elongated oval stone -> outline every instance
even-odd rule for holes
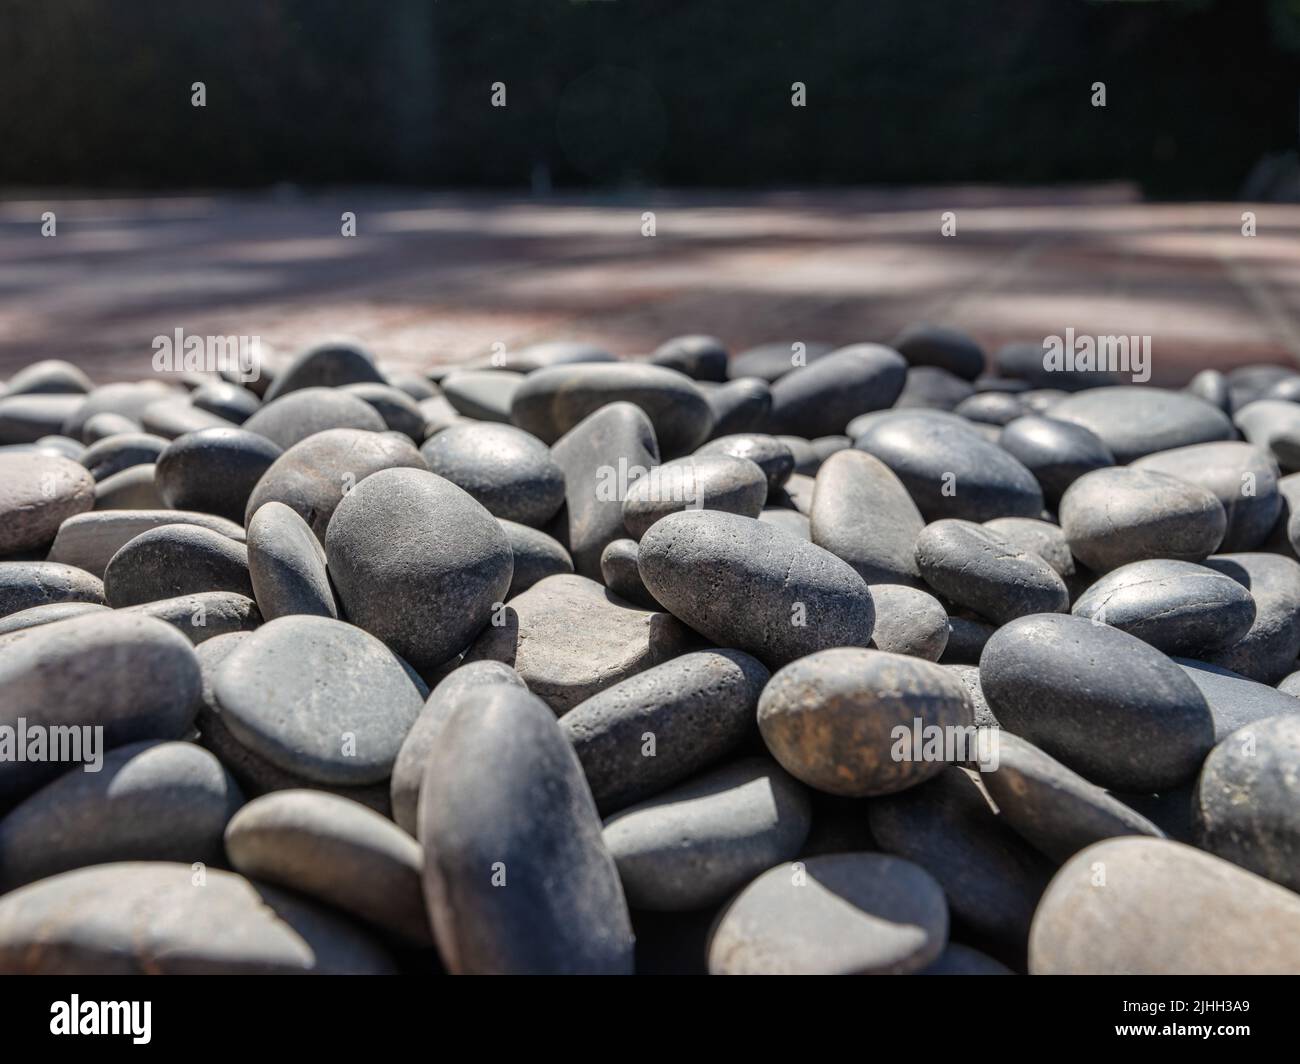
[[[722,454],[750,460],[762,469],[767,479],[770,494],[783,487],[795,469],[795,457],[789,445],[775,436],[752,432],[715,437],[696,451],[698,455]]]
[[[762,469],[750,460],[722,454],[689,456],[657,466],[631,485],[623,505],[623,521],[630,535],[637,540],[659,519],[671,512],[706,509],[755,517],[761,512],[768,493],[768,483]]]
[[[1046,501],[1054,506],[1068,487],[1081,476],[1093,470],[1114,465],[1114,457],[1098,437],[1089,429],[1075,423],[1042,416],[1030,415],[1013,420],[1004,427],[997,441],[1000,447],[1022,463],[1039,482]]]
[[[149,529],[168,524],[185,524],[212,529],[236,541],[243,541],[245,534],[241,525],[215,515],[184,511],[158,510],[129,510],[83,513],[67,519],[61,524],[50,551],[49,560],[78,567],[102,579],[109,561],[123,545]]]
[[[383,377],[376,366],[372,355],[355,344],[339,340],[333,340],[306,348],[279,369],[263,397],[268,402],[294,391],[310,388],[333,389],[349,384],[371,382],[383,383]]]
[[[247,544],[249,574],[260,612],[266,620],[293,614],[305,614],[337,618],[338,611],[328,577],[324,550],[305,521],[292,509],[280,502],[268,502],[258,509],[249,522]]]
[[[254,593],[248,570],[247,550],[244,545],[212,530],[191,525],[163,525],[142,533],[123,546],[111,559],[105,571],[104,588],[107,602],[116,608],[207,591],[229,591],[252,598]]]
[[[1071,396],[1053,406],[1050,417],[1081,425],[1094,433],[1110,451],[1118,463],[1126,464],[1145,455],[1200,443],[1232,439],[1232,423],[1218,408],[1193,395],[1146,386],[1123,385],[1090,389]]]
[[[842,432],[852,418],[865,412],[887,408],[899,397],[906,379],[907,363],[897,351],[879,344],[857,344],[839,349],[824,357],[784,375],[772,385],[768,427],[770,432],[791,434],[811,438]]]
[[[898,584],[874,584],[871,589],[876,618],[872,639],[875,648],[887,652],[916,657],[929,661],[938,661],[947,645],[949,630],[949,618],[941,603],[933,595],[918,589]]]
[[[94,482],[90,473],[76,462],[52,455],[10,454],[0,453],[0,556],[47,546],[54,538],[62,522],[68,518],[91,509],[94,504]]]
[[[460,486],[496,517],[532,526],[542,526],[556,514],[565,499],[564,473],[553,459],[547,446],[534,436],[510,425],[471,423],[446,427],[423,444],[420,451],[430,470]]]
[[[384,433],[387,427],[379,413],[363,399],[336,388],[307,387],[271,399],[243,423],[243,430],[260,434],[285,450],[319,432],[343,428]]]
[[[156,460],[155,475],[159,494],[172,508],[216,514],[236,522],[243,523],[249,497],[265,474],[283,453],[280,447],[259,434],[232,427],[207,429],[181,435],[171,441]]]
[[[0,562],[0,618],[37,607],[59,603],[80,602],[102,604],[105,600],[103,584],[98,578],[76,567],[54,562],[26,561]]]

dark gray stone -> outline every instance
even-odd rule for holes
[[[242,424],[245,430],[260,434],[285,450],[315,434],[331,429],[350,429],[383,432],[388,428],[379,413],[363,399],[336,388],[306,387],[269,401]]]
[[[1055,506],[1068,487],[1081,476],[1096,469],[1114,466],[1114,458],[1098,437],[1088,428],[1071,422],[1038,415],[1029,415],[1010,422],[1004,427],[997,440],[999,446],[1026,467],[1038,482],[1048,503]]]
[[[955,943],[950,942],[936,961],[922,971],[914,973],[920,975],[957,976],[1014,975],[1012,970],[993,958],[972,948]]]
[[[212,529],[240,543],[245,539],[242,525],[215,515],[162,508],[142,511],[129,510],[83,513],[66,519],[60,526],[49,554],[49,560],[75,566],[102,578],[109,561],[126,543],[152,528],[170,524],[186,524]]]
[[[1198,371],[1185,387],[1186,391],[1215,406],[1230,416],[1233,408],[1230,386],[1226,375],[1215,369],[1207,369]]]
[[[443,394],[456,411],[466,417],[481,421],[509,424],[511,420],[511,407],[514,396],[526,377],[525,373],[491,369],[452,373],[443,379],[440,385]]]
[[[0,619],[0,635],[89,613],[106,611],[110,608],[100,603],[72,601],[74,602],[58,602],[32,607],[9,614]]]
[[[917,588],[894,584],[873,584],[871,589],[875,618],[872,640],[874,647],[882,651],[936,661],[941,657],[948,641],[949,625],[947,613],[935,597]]]
[[[905,387],[893,406],[897,409],[930,409],[940,411],[949,411],[974,394],[974,389],[970,382],[942,368],[933,366],[913,366],[908,369]]]
[[[167,505],[175,509],[212,513],[242,524],[250,496],[264,475],[284,452],[280,447],[261,435],[238,428],[212,428],[176,437],[157,458],[155,473],[158,492]]]
[[[513,556],[513,569],[511,581],[506,596],[506,602],[524,592],[541,580],[557,574],[573,574],[574,568],[571,556],[557,540],[536,528],[506,520],[499,520],[499,524],[507,539]]]
[[[247,596],[227,591],[212,591],[161,599],[121,609],[123,614],[138,614],[166,622],[178,630],[196,646],[218,636],[236,632],[249,632],[262,624],[262,617],[255,602]]]
[[[69,419],[83,404],[85,396],[78,394],[41,394],[0,395],[0,444],[8,445],[31,444],[43,437],[60,433]]]
[[[140,420],[144,431],[169,440],[181,435],[212,428],[233,427],[233,423],[225,418],[193,406],[187,396],[169,396],[150,403],[141,411]]]
[[[942,665],[947,671],[958,678],[964,685],[971,700],[974,716],[974,724],[979,728],[997,728],[999,724],[984,697],[980,683],[978,666],[974,665],[952,663]]]
[[[977,665],[985,645],[995,630],[994,626],[979,618],[960,615],[949,611],[949,637],[940,661],[946,664],[960,664]]]
[[[60,563],[36,561],[0,561],[0,618],[39,606],[72,602],[101,604],[105,602],[104,585],[98,578],[78,568]]]
[[[985,356],[981,347],[970,336],[954,328],[920,323],[907,326],[896,338],[893,345],[906,359],[910,365],[942,368],[964,379],[973,381],[983,373],[985,366]]]
[[[94,385],[84,371],[70,362],[53,358],[32,363],[15,372],[5,385],[4,395],[11,396],[30,394],[62,394],[83,395],[93,390]]]
[[[705,390],[705,397],[712,413],[713,423],[710,435],[715,440],[729,435],[761,431],[766,424],[771,407],[771,392],[767,382],[759,378],[742,378]]]
[[[1232,424],[1220,409],[1193,395],[1146,386],[1125,385],[1090,389],[1068,397],[1052,407],[1051,418],[1081,425],[1094,433],[1113,455],[1117,463],[1126,464],[1145,455],[1174,448],[1233,438]]]
[[[510,425],[477,423],[467,423],[446,428],[429,438],[419,450],[430,470],[458,485],[498,518],[536,527],[544,526],[557,513],[565,498],[565,475],[552,457],[549,448],[534,436]]]
[[[241,424],[260,408],[261,402],[255,393],[240,385],[215,380],[197,387],[190,395],[190,401],[195,408],[214,414],[235,425]]]
[[[1024,380],[1039,388],[1049,388],[1066,392],[1075,392],[1085,389],[1119,384],[1119,377],[1105,370],[1048,366],[1047,361],[1048,352],[1043,341],[1010,343],[999,349],[994,358],[997,369],[1003,375]]]
[[[324,551],[311,529],[296,512],[284,504],[272,501],[260,506],[248,524],[247,553],[249,573],[259,611],[266,620],[288,615],[301,614],[338,618],[338,611],[329,582]]]
[[[1285,681],[1278,689],[1256,682],[1225,668],[1189,658],[1175,658],[1177,662],[1198,687],[1207,701],[1214,721],[1216,742],[1221,742],[1231,733],[1249,724],[1272,717],[1300,713],[1300,699],[1289,692]]]
[[[783,487],[795,469],[795,458],[789,446],[775,436],[758,433],[742,433],[728,436],[720,436],[703,445],[696,453],[701,456],[717,454],[728,455],[752,461],[762,469],[767,479],[769,492],[774,492]]]
[[[609,591],[632,604],[644,609],[657,610],[663,609],[646,589],[640,575],[638,565],[638,543],[631,539],[620,539],[607,545],[601,556],[601,570],[603,582]]]
[[[152,509],[165,508],[166,504],[157,489],[155,464],[144,464],[130,467],[97,483],[95,491],[95,510],[130,509]]]
[[[79,459],[97,483],[132,466],[156,463],[168,444],[170,438],[143,432],[131,432],[112,436],[89,445]]]
[[[387,384],[369,382],[343,386],[344,391],[364,400],[379,413],[389,431],[396,432],[406,436],[418,445],[425,437],[426,420],[416,401],[400,389]]]
[[[1003,427],[1025,415],[1027,410],[1021,401],[1013,394],[999,391],[979,392],[958,404],[953,412],[973,422]]]
[[[279,368],[264,397],[268,403],[289,393],[310,388],[336,389],[344,385],[369,382],[385,383],[369,352],[347,341],[329,341],[308,348],[295,355],[288,363]]]
[[[669,513],[705,509],[756,518],[761,511],[768,494],[768,482],[763,470],[751,460],[724,454],[701,454],[671,461],[656,467],[631,485],[623,505],[623,522],[630,535],[639,540],[654,523]]]
[[[767,342],[739,353],[732,358],[728,370],[729,379],[733,380],[750,377],[758,378],[771,383],[792,371],[799,365],[806,365],[830,354],[836,349],[831,343],[796,341]]]
[[[46,547],[54,538],[62,522],[68,518],[91,509],[94,503],[94,482],[90,474],[77,463],[62,457],[46,455],[0,454],[0,556]]]
[[[1249,631],[1236,643],[1224,650],[1204,655],[1204,660],[1232,670],[1258,682],[1274,685],[1292,670],[1300,647],[1300,564],[1289,558],[1271,554],[1250,552],[1219,555],[1207,559],[1204,564],[1232,578],[1249,590],[1256,606],[1255,619]]]
[[[142,533],[123,546],[111,559],[105,571],[104,582],[105,601],[115,608],[208,591],[229,591],[252,598],[254,593],[248,570],[248,560],[245,546],[217,532],[191,525],[163,525]]]
[[[890,407],[901,393],[906,378],[907,364],[897,351],[879,344],[859,344],[839,349],[827,356],[784,375],[772,385],[768,427],[771,432],[797,435],[809,438],[842,432],[850,420],[861,413]]]
[[[652,353],[650,359],[654,364],[678,371],[698,381],[722,382],[727,380],[728,353],[721,341],[714,337],[702,335],[684,335],[667,340]]]
[[[1269,452],[1283,472],[1288,473],[1300,470],[1300,403],[1281,399],[1262,399],[1237,407],[1234,417],[1235,425],[1247,441]]]
[[[532,345],[516,353],[507,354],[501,365],[518,372],[527,373],[550,366],[593,363],[606,363],[614,361],[614,356],[600,347],[588,343],[569,341],[553,341]]]

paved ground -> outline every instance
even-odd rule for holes
[[[588,339],[621,354],[639,354],[678,332],[712,332],[736,350],[765,340],[886,341],[906,322],[922,319],[965,327],[986,345],[1075,333],[1151,335],[1155,382],[1180,383],[1201,366],[1300,361],[1300,206],[1256,206],[1258,236],[1241,235],[1243,204],[1150,205],[1117,187],[1073,190],[956,189],[798,194],[651,194],[540,201],[499,196],[375,192],[94,199],[16,195],[0,200],[0,378],[37,357],[68,357],[101,381],[148,376],[154,335],[257,335],[277,353],[332,334],[354,335],[391,362],[417,368],[487,354],[498,341],[511,350],[544,339]],[[940,236],[941,212],[956,211],[957,235]],[[41,213],[56,212],[57,236],[41,237]],[[357,213],[357,236],[340,235],[342,212]],[[644,211],[654,211],[656,236],[642,236]]]

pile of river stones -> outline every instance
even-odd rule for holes
[[[679,337],[634,360],[566,341],[418,374],[385,368],[355,343],[326,342],[244,378],[194,372],[98,386],[67,361],[33,363],[0,387],[0,971],[10,973],[265,972],[400,973],[1237,973],[1300,972],[1300,373],[1277,365],[1202,372],[1182,391],[1135,385],[1102,373],[1047,371],[1032,343],[987,354],[964,333],[920,324],[886,345],[777,342],[733,355],[711,337]],[[72,735],[101,737],[100,759],[53,754]]]

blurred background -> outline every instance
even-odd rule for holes
[[[291,349],[324,333],[350,333],[393,361],[420,367],[548,338],[586,338],[634,355],[679,332],[712,332],[734,348],[770,339],[883,340],[918,317],[964,327],[988,346],[1065,332],[1152,334],[1156,381],[1180,382],[1201,366],[1300,360],[1300,163],[1300,0],[829,0],[811,5],[773,0],[386,0],[197,0],[6,0],[0,8],[0,377],[39,357],[69,357],[103,379],[141,374],[151,336],[172,331],[259,334],[270,347]],[[42,236],[43,212],[56,214],[57,236]],[[342,236],[342,213],[356,214],[356,237]],[[955,211],[955,233],[941,234],[942,214]]]

